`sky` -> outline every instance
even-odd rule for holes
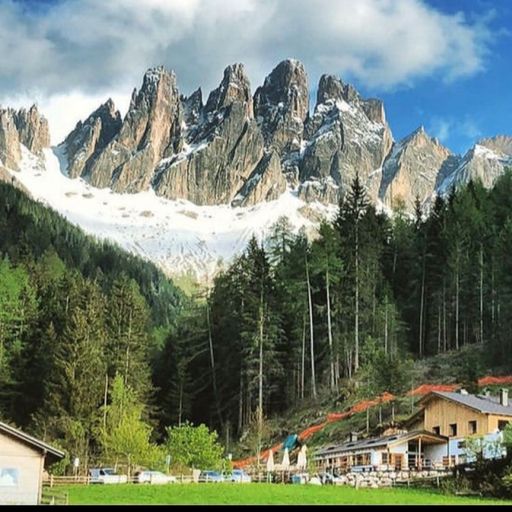
[[[161,64],[176,71],[179,90],[187,95],[201,85],[204,96],[220,82],[225,66],[235,62],[244,62],[254,90],[282,59],[295,58],[303,61],[308,74],[313,101],[320,76],[324,73],[333,74],[354,85],[365,96],[384,99],[388,122],[397,141],[421,125],[454,152],[463,153],[481,137],[512,133],[512,0],[96,0],[0,0],[0,105],[13,107],[28,106],[35,102],[49,120],[53,143],[59,143],[79,120],[84,118],[110,96],[124,115],[133,87],[140,87],[144,70]]]

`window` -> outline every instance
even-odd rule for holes
[[[388,464],[390,463],[389,459],[388,454],[387,452],[382,452],[382,464]]]
[[[499,420],[498,423],[498,429],[502,432],[509,423],[509,421],[503,420]]]
[[[19,473],[17,468],[0,468],[0,487],[15,487],[18,485],[19,477]]]
[[[433,429],[433,433],[439,435],[440,435],[440,426],[434,426]]]
[[[468,430],[469,434],[476,434],[477,432],[477,421],[475,420],[473,421],[469,421],[468,424]]]
[[[452,437],[457,435],[457,425],[456,423],[454,424],[450,424],[449,427],[449,436]]]

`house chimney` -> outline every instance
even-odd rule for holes
[[[459,391],[460,394],[463,395],[467,395],[469,394],[467,390],[463,388],[462,387]]]
[[[349,437],[350,442],[358,441],[357,440],[358,437],[357,432],[350,432]]]
[[[504,388],[502,388],[500,392],[500,404],[505,407],[508,407],[509,404],[508,399],[508,389]]]

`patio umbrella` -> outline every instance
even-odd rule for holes
[[[274,461],[273,450],[270,450],[269,453],[266,465],[267,472],[271,472],[274,471]]]
[[[307,460],[306,453],[307,449],[306,445],[303,445],[300,450],[298,455],[297,462],[297,468],[300,469],[305,469],[307,465]]]
[[[281,463],[282,470],[288,470],[290,465],[289,455],[288,448],[285,448],[283,456],[282,465]]]

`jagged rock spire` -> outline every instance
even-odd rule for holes
[[[236,102],[242,103],[246,105],[247,117],[253,118],[253,110],[250,81],[247,76],[244,65],[239,63],[236,63],[227,67],[224,71],[223,78],[218,88],[212,91],[209,96],[206,104],[205,111],[210,112],[217,111]]]

